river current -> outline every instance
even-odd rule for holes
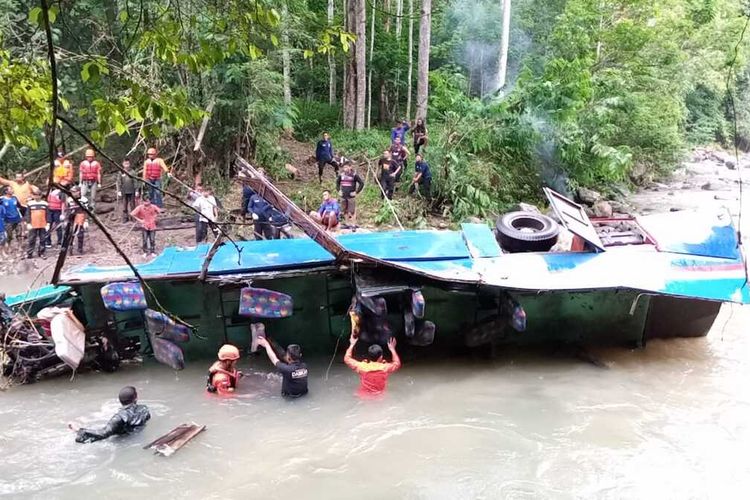
[[[392,376],[387,396],[381,401],[359,401],[354,394],[358,378],[337,359],[328,373],[328,360],[311,360],[310,395],[291,402],[280,397],[280,380],[264,357],[243,358],[242,369],[250,373],[234,399],[219,399],[204,392],[206,366],[195,363],[178,373],[156,364],[127,367],[114,374],[89,373],[17,387],[0,395],[0,495],[29,498],[267,498],[281,494],[302,498],[745,498],[750,485],[750,462],[746,459],[750,441],[750,339],[747,334],[750,308],[725,306],[708,338],[651,341],[643,350],[591,349],[604,368],[571,357],[535,351],[506,350],[494,361],[450,359],[411,363]],[[76,444],[67,424],[102,425],[117,408],[116,394],[123,385],[136,385],[142,402],[150,407],[153,418],[141,433],[86,445]],[[184,421],[205,424],[208,429],[170,458],[153,455],[141,447]]]

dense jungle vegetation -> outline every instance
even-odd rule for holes
[[[713,143],[750,147],[750,69],[745,32],[750,14],[749,2],[736,0],[443,0],[209,0],[0,0],[0,122],[2,171],[28,170],[44,162],[53,125],[56,142],[73,151],[86,142],[52,115],[65,119],[115,154],[142,155],[147,145],[158,143],[188,171],[202,172],[205,177],[226,177],[235,154],[245,155],[279,177],[290,155],[278,145],[282,134],[312,144],[325,129],[331,132],[335,147],[349,156],[374,158],[388,143],[388,131],[395,119],[426,118],[429,140],[426,157],[432,166],[439,207],[455,219],[494,213],[519,200],[538,200],[542,184],[566,191],[581,185],[604,188],[647,180],[669,172],[691,145]],[[54,58],[59,108],[54,112],[51,60]]]

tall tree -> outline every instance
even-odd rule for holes
[[[360,130],[365,129],[367,80],[366,77],[367,50],[366,23],[366,0],[356,0],[356,32],[357,40],[355,44],[356,74],[356,106],[355,129]]]
[[[283,0],[282,6],[281,27],[282,62],[283,84],[283,100],[285,105],[291,105],[291,66],[289,32],[289,24],[290,22],[287,4],[288,0]]]
[[[413,84],[413,48],[414,14],[414,0],[408,0],[409,25],[408,42],[408,59],[407,82],[407,93],[406,116],[409,121],[411,118],[411,112]]]
[[[509,46],[510,25],[511,7],[511,0],[503,0],[502,13],[502,30],[498,69],[498,89],[502,89],[505,85],[506,81],[507,61]]]
[[[336,73],[335,60],[332,53],[329,51],[327,55],[329,70],[329,104],[334,105],[336,101]],[[332,27],[334,14],[334,0],[328,0],[327,11],[328,28]]]
[[[343,123],[345,128],[350,129],[355,129],[356,103],[356,55],[349,52],[347,55],[344,73],[343,104]],[[356,20],[356,5],[359,0],[344,0],[345,8],[345,29],[350,32],[355,32]],[[355,45],[360,41],[355,41]]]
[[[431,8],[432,0],[422,0],[420,16],[419,42],[418,59],[418,76],[416,102],[416,118],[425,120],[427,113],[428,100],[429,92],[429,70],[430,50],[431,28]]]
[[[375,0],[372,0],[371,20],[370,39],[369,66],[367,88],[367,128],[371,128],[372,106],[372,84],[373,62],[373,58],[375,35],[375,19],[376,7]]]

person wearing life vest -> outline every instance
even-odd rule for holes
[[[85,231],[88,227],[87,217],[86,213],[75,200],[88,209],[88,199],[81,195],[81,187],[75,186],[70,189],[72,196],[66,200],[66,206],[61,218],[61,222],[69,221],[69,226],[74,238],[77,238],[77,249],[79,254],[83,254]]]
[[[143,169],[143,178],[146,189],[148,189],[148,196],[157,207],[163,208],[163,199],[161,190],[162,186],[162,175],[165,174],[171,178],[170,170],[162,158],[158,157],[158,150],[152,147],[147,150],[147,157],[144,162]]]
[[[356,223],[356,201],[355,197],[361,192],[364,187],[364,182],[360,176],[355,172],[350,160],[346,159],[344,163],[343,172],[337,178],[336,183],[336,187],[339,192],[341,200],[341,207],[343,211],[347,225],[355,232],[357,228]]]
[[[70,161],[62,148],[58,146],[57,151],[57,157],[54,161],[53,180],[54,183],[59,183],[64,180],[69,184],[73,183],[74,170],[72,162]]]
[[[47,197],[48,210],[47,213],[47,220],[50,227],[47,233],[45,246],[50,249],[52,245],[52,240],[51,236],[54,231],[57,236],[57,245],[61,246],[63,239],[63,225],[61,222],[62,213],[64,208],[66,196],[59,188],[53,188],[49,193]],[[67,179],[60,179],[59,184],[64,187],[67,187],[69,183]]]
[[[93,149],[87,149],[85,152],[85,159],[79,165],[79,181],[81,188],[81,196],[87,198],[92,209],[95,208],[97,188],[101,188],[101,172],[102,168],[100,163],[95,158],[95,153]]]
[[[216,393],[220,395],[232,395],[236,389],[238,381],[243,374],[235,368],[236,363],[240,356],[239,350],[235,346],[228,344],[224,344],[220,349],[218,353],[218,361],[214,362],[209,369],[207,379],[206,390],[211,393]]]
[[[41,192],[38,188],[34,187],[32,191],[32,197],[27,206],[26,220],[28,233],[28,239],[27,258],[33,258],[34,250],[38,243],[37,255],[41,257],[45,252],[45,243],[49,227],[47,211],[48,207],[47,202],[43,200]]]

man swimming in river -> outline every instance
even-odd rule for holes
[[[354,360],[353,353],[354,347],[359,339],[353,335],[350,338],[350,345],[345,354],[344,360],[345,364],[357,373],[360,377],[360,386],[357,392],[357,395],[364,398],[369,398],[381,395],[386,391],[388,377],[401,367],[401,362],[396,350],[396,340],[394,336],[388,342],[388,347],[392,357],[390,362],[386,361],[383,356],[383,350],[380,345],[374,344],[369,347],[367,353],[367,358],[363,361]]]
[[[143,427],[150,418],[150,413],[146,405],[137,405],[137,392],[135,388],[131,386],[126,386],[118,393],[118,398],[122,406],[103,428],[97,429],[80,428],[71,423],[67,426],[77,433],[76,438],[76,442],[81,443],[88,443],[108,438],[113,435],[129,434],[135,430]]]

